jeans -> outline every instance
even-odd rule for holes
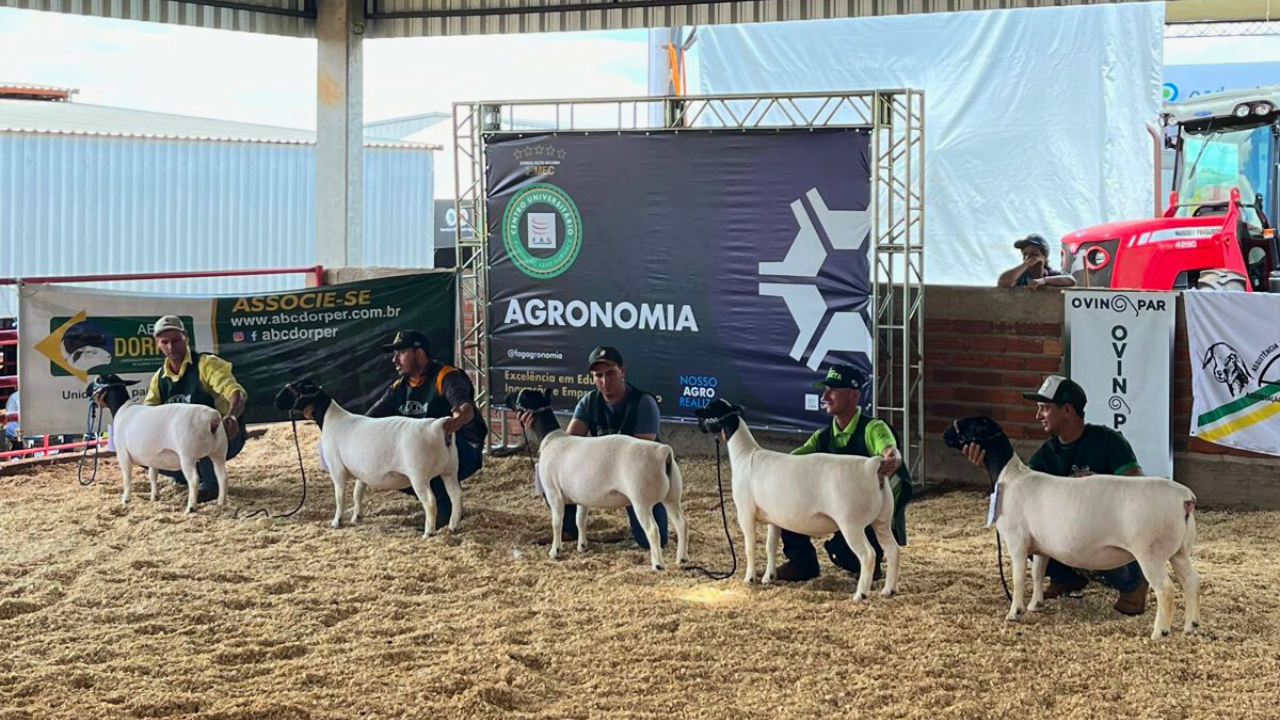
[[[1137,589],[1145,579],[1137,560],[1123,566],[1109,570],[1100,571],[1096,573],[1104,584],[1123,593],[1130,592]],[[1053,559],[1048,560],[1046,573],[1053,583],[1063,584],[1073,581],[1082,576],[1085,572],[1065,565]]]
[[[479,471],[483,465],[483,457],[481,448],[455,433],[454,437],[458,451],[458,479],[459,483]],[[438,476],[430,480],[429,486],[436,500],[436,519],[435,526],[438,528],[448,523],[453,508],[442,478]],[[411,487],[402,489],[404,493],[416,496],[414,489]]]
[[[782,529],[780,533],[783,547],[783,553],[789,562],[799,567],[817,572],[819,568],[817,554],[810,536]],[[825,549],[829,552],[834,563],[856,575],[860,572],[860,563],[840,531],[836,533],[825,545]],[[875,553],[875,561],[878,566],[883,561],[884,553],[872,529],[869,527],[864,531]]]
[[[199,460],[196,466],[199,488],[207,493],[216,493],[218,488],[217,480],[212,461],[206,457]],[[229,438],[228,442],[226,459],[229,461],[241,452],[247,439],[247,432],[243,424],[243,420],[238,418],[240,430],[234,438]],[[160,474],[174,479],[179,486],[187,486],[189,479],[185,477],[181,470],[172,471],[160,470]]]
[[[648,550],[650,546],[646,535],[633,506],[628,505],[627,510],[631,533],[636,543],[643,549]],[[668,522],[665,507],[661,504],[656,504],[652,511],[659,533],[661,547],[665,548],[668,543]],[[579,531],[576,525],[576,505],[566,504],[563,525],[563,530],[575,539]]]

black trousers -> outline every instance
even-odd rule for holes
[[[782,529],[780,533],[783,547],[783,553],[789,562],[802,568],[818,571],[819,567],[817,554],[810,536]],[[860,564],[841,532],[836,532],[834,536],[824,544],[833,563],[855,574],[860,573]],[[884,553],[872,529],[868,526],[864,531],[875,553],[875,561],[878,566],[883,561]]]

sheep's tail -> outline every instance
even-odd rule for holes
[[[674,451],[669,448],[666,460],[666,472],[669,482],[669,488],[667,496],[667,501],[678,503],[682,497],[683,487],[682,473],[674,457]]]
[[[220,415],[218,415],[211,419],[210,424],[210,431],[212,435],[217,435],[219,428],[222,427],[222,419]]]
[[[1194,493],[1187,492],[1191,497],[1183,501],[1185,530],[1183,540],[1180,549],[1180,553],[1189,556],[1195,544],[1197,534],[1194,510],[1195,510],[1196,500]]]

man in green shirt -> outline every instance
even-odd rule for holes
[[[1082,387],[1065,376],[1048,376],[1037,392],[1024,392],[1024,397],[1037,403],[1036,418],[1051,436],[1027,463],[1030,469],[1061,477],[1082,477],[1094,474],[1141,476],[1143,472],[1129,443],[1120,433],[1108,427],[1084,423],[1086,395]],[[1125,566],[1096,573],[1103,583],[1120,592],[1114,609],[1126,615],[1141,615],[1145,610],[1148,585],[1136,560]],[[1046,600],[1085,588],[1089,581],[1082,571],[1050,559],[1046,571],[1051,581],[1044,594]],[[974,444],[964,450],[970,460],[983,467],[984,453]]]
[[[835,365],[830,368],[825,378],[814,385],[822,391],[822,406],[832,418],[831,424],[813,433],[803,445],[792,452],[795,456],[819,453],[845,454],[865,457],[880,456],[885,458],[883,468],[890,476],[896,508],[893,520],[893,532],[900,545],[906,543],[904,507],[911,497],[910,479],[902,463],[893,432],[886,423],[862,413],[859,403],[862,388],[867,382],[866,376],[857,368],[847,365]],[[780,533],[787,562],[778,568],[778,578],[787,581],[804,581],[818,576],[820,572],[816,552],[809,536],[783,529]],[[824,546],[832,563],[857,575],[861,566],[841,533],[837,532]],[[879,579],[882,574],[883,551],[871,528],[866,528],[866,534],[876,554],[876,565],[872,579]]]

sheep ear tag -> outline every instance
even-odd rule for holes
[[[990,496],[989,509],[986,527],[991,527],[998,516],[1000,507],[1000,485],[997,483],[993,492]]]

